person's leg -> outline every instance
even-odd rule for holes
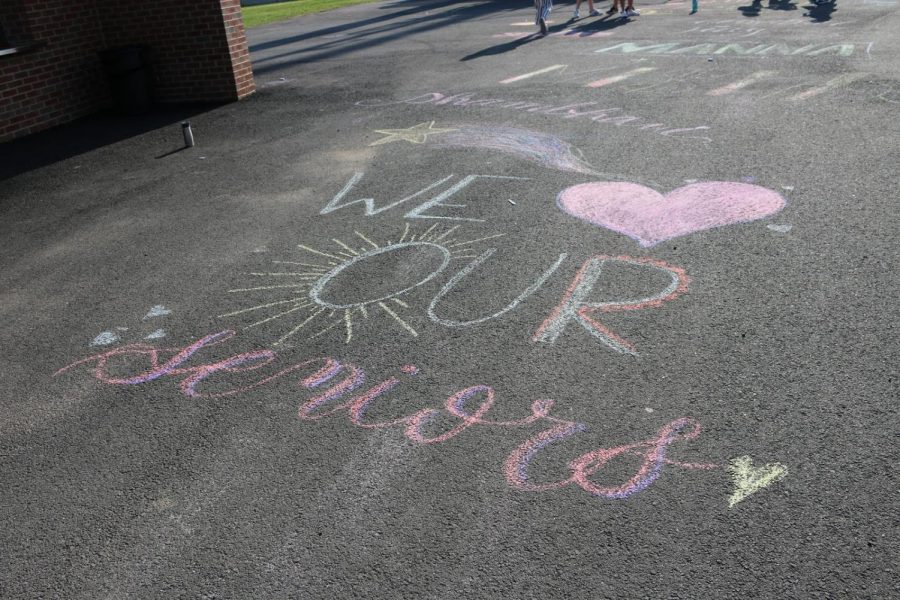
[[[582,2],[582,0],[576,0],[576,6],[573,14],[573,18],[577,19],[580,18],[580,6]],[[588,1],[591,2],[591,0]]]
[[[552,0],[540,0],[540,9],[538,23],[542,35],[546,35],[548,33],[547,20],[552,9]]]
[[[595,9],[593,0],[588,0],[589,10],[590,17],[591,16],[599,16],[600,13]]]

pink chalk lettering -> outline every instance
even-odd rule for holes
[[[541,492],[562,488],[572,484],[573,480],[571,477],[557,482],[538,484],[531,483],[528,479],[527,469],[531,461],[539,451],[551,444],[570,437],[585,430],[586,426],[582,424],[573,422],[561,422],[561,423],[530,438],[517,447],[507,458],[504,465],[504,471],[508,484],[515,489],[522,491]]]
[[[235,335],[234,331],[227,330],[201,338],[183,349],[173,348],[159,348],[142,344],[127,345],[77,361],[58,370],[53,376],[57,376],[79,365],[95,362],[93,374],[95,378],[105,383],[115,385],[136,385],[153,381],[164,376],[184,376],[179,385],[180,391],[186,396],[194,398],[221,398],[244,393],[267,384],[290,373],[324,361],[324,366],[303,381],[303,385],[308,388],[324,376],[331,377],[339,366],[336,361],[326,358],[309,360],[279,371],[252,384],[216,393],[201,393],[196,390],[196,386],[215,372],[239,372],[255,370],[273,362],[277,356],[274,351],[266,350],[236,355],[222,361],[194,367],[179,367],[202,348],[222,343]],[[148,356],[152,369],[129,377],[112,377],[107,370],[110,360],[116,357],[129,355]],[[175,353],[172,358],[160,365],[160,354]]]
[[[78,365],[95,361],[95,377],[105,383],[123,385],[130,385],[149,382],[166,375],[185,373],[178,366],[185,362],[195,353],[204,347],[218,344],[228,340],[235,335],[234,331],[228,330],[204,337],[183,349],[159,349],[155,347],[143,344],[133,344],[127,345],[77,361],[57,371],[54,375],[58,375]],[[125,378],[115,378],[107,374],[106,369],[110,359],[120,356],[127,356],[132,354],[146,355],[150,358],[151,366],[150,370]],[[159,363],[160,352],[175,352],[174,356],[161,365]]]
[[[300,370],[307,370],[318,363],[323,363],[322,367],[299,383],[308,389],[313,386],[309,382],[314,382],[324,377],[329,379],[341,366],[331,358],[317,358],[293,365],[251,384],[215,393],[202,394],[195,391],[194,386],[199,383],[199,379],[195,380],[196,374],[180,382],[179,386],[184,394],[191,397],[212,399],[226,397],[244,393],[263,386],[290,373]],[[268,360],[263,363],[240,369],[227,368],[221,369],[214,369],[226,372],[238,372],[256,369],[272,361]],[[242,361],[253,354],[249,353],[245,355],[239,355],[221,362],[223,363]],[[196,368],[196,373],[203,374],[202,380],[212,372],[206,368],[214,365],[208,365]],[[264,352],[271,352],[273,361],[276,355],[271,351]]]
[[[658,478],[664,464],[676,464],[687,468],[687,463],[676,463],[666,458],[668,447],[677,440],[688,440],[696,438],[700,432],[700,425],[692,419],[683,418],[671,422],[662,427],[655,438],[644,441],[606,449],[599,449],[585,454],[570,463],[573,474],[572,479],[583,489],[593,495],[616,499],[623,499],[645,489]],[[627,453],[643,456],[643,461],[638,470],[627,482],[618,486],[599,486],[590,481],[590,476],[603,469],[610,460]],[[688,468],[717,468],[712,464],[693,464]]]
[[[265,350],[264,351],[254,352],[237,355],[225,360],[191,369],[192,373],[183,379],[180,384],[180,388],[186,396],[195,398],[204,396],[196,391],[196,386],[211,375],[219,371],[230,373],[255,370],[272,362],[275,358],[275,353]],[[238,389],[223,393],[223,395],[233,395],[243,390]]]
[[[298,410],[299,419],[312,422],[345,410],[350,424],[366,429],[393,427],[402,428],[404,436],[416,444],[441,444],[474,427],[521,428],[540,423],[550,427],[528,439],[510,453],[505,462],[504,471],[509,486],[521,491],[540,492],[576,485],[594,496],[612,499],[624,499],[647,488],[659,477],[663,466],[670,465],[692,470],[718,468],[715,464],[677,462],[667,457],[669,447],[676,441],[695,439],[700,433],[700,425],[690,418],[678,419],[662,427],[655,437],[644,441],[587,452],[568,463],[571,474],[567,479],[548,483],[532,483],[528,477],[529,465],[542,448],[586,430],[583,424],[554,417],[551,413],[554,401],[547,399],[533,401],[530,415],[507,421],[490,420],[485,417],[497,401],[495,390],[487,385],[470,386],[448,397],[442,408],[423,408],[410,415],[383,422],[364,422],[363,418],[371,402],[401,384],[399,377],[391,377],[336,405],[327,405],[346,396],[363,385],[366,376],[361,368],[326,357],[307,360],[290,366],[251,384],[216,393],[199,393],[196,386],[215,373],[241,373],[256,370],[274,361],[277,356],[274,351],[266,350],[238,354],[223,360],[196,366],[181,366],[202,348],[226,341],[236,334],[228,329],[199,339],[183,348],[158,348],[140,344],[125,346],[76,361],[55,372],[57,376],[78,366],[93,364],[92,374],[97,380],[110,385],[138,385],[152,382],[165,376],[181,378],[177,388],[188,398],[220,398],[237,395],[265,385],[296,371],[310,372],[298,384],[310,391],[328,384],[343,372],[343,379],[303,403]],[[640,456],[643,460],[634,475],[621,485],[603,487],[590,479],[613,460],[624,455]],[[111,377],[107,370],[110,360],[119,357],[139,357],[145,364],[149,359],[150,369],[130,377]],[[449,419],[455,424],[440,433],[430,435],[424,430],[438,421]],[[415,376],[419,370],[415,365],[404,365],[398,370],[408,376]],[[481,401],[473,408],[468,406],[473,399],[481,397]],[[161,363],[160,356],[170,354],[171,358]]]
[[[317,420],[345,409],[352,403],[348,402],[333,407],[327,411],[311,414],[321,406],[361,386],[365,380],[365,373],[360,369],[350,364],[342,366],[335,361],[337,369],[330,373],[329,379],[345,368],[348,372],[347,376],[340,382],[322,393],[311,398],[298,409],[298,417],[304,420]],[[325,381],[318,381],[314,383],[305,383],[306,387],[311,388],[320,386]]]
[[[474,424],[486,424],[481,418],[490,410],[495,401],[495,394],[492,388],[485,386],[475,386],[463,390],[452,396],[446,402],[447,412],[457,417],[461,422],[450,430],[440,435],[433,437],[426,437],[422,431],[422,427],[432,418],[442,412],[434,409],[417,413],[409,422],[405,433],[408,438],[415,442],[428,444],[439,443],[449,440]],[[483,392],[486,397],[472,415],[466,412],[464,406],[466,400]]]
[[[450,430],[440,435],[429,438],[422,433],[422,427],[431,419],[438,416],[442,411],[434,409],[426,409],[410,417],[407,422],[406,436],[414,442],[430,444],[444,442],[454,437],[468,428],[477,425],[496,427],[520,427],[543,420],[556,421],[548,414],[553,405],[553,400],[537,400],[531,406],[532,414],[517,420],[507,421],[491,421],[483,418],[495,403],[495,391],[489,386],[479,385],[462,390],[447,399],[443,412],[458,418],[461,422]],[[485,400],[478,406],[474,413],[468,412],[465,407],[466,401],[482,392],[486,396]]]
[[[390,427],[407,425],[413,417],[419,413],[409,416],[382,422],[368,423],[363,422],[362,419],[371,402],[380,396],[390,391],[400,384],[400,380],[395,377],[392,377],[371,388],[364,393],[354,398],[349,402],[348,416],[352,424],[367,429],[377,429]],[[422,409],[425,411],[432,409]]]
[[[534,334],[532,341],[552,343],[564,332],[568,324],[574,320],[581,324],[590,334],[596,337],[609,348],[620,353],[637,355],[635,346],[596,320],[593,315],[598,312],[615,312],[657,307],[676,298],[687,291],[690,279],[682,268],[649,258],[643,258],[596,256],[585,261],[565,293],[561,302],[551,313]],[[604,265],[611,262],[617,262],[645,267],[663,272],[671,278],[666,288],[651,296],[637,299],[607,302],[591,302],[587,300],[600,278]]]
[[[568,438],[584,430],[584,424],[565,422],[528,439],[509,455],[503,467],[509,486],[524,491],[546,491],[574,484],[593,495],[613,499],[624,499],[649,487],[659,476],[664,465],[669,464],[691,469],[711,469],[720,467],[715,464],[693,463],[683,463],[667,459],[668,447],[676,441],[694,439],[700,434],[700,425],[692,419],[681,418],[664,425],[655,437],[644,441],[610,448],[601,448],[584,454],[569,463],[570,477],[555,482],[538,484],[531,483],[528,479],[528,467],[539,451],[551,444]],[[612,459],[627,454],[641,456],[643,460],[636,473],[625,483],[615,486],[601,486],[591,481],[590,477],[603,469]]]
[[[558,195],[557,204],[561,210],[589,223],[627,235],[644,247],[651,247],[663,241],[717,227],[753,221],[773,215],[785,206],[785,200],[777,193],[761,186],[732,182],[706,182],[683,186],[665,195],[645,186],[626,182],[592,182],[569,187]]]

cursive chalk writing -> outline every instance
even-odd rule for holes
[[[665,137],[674,136],[711,142],[712,138],[688,133],[709,130],[709,126],[704,125],[691,127],[673,127],[660,123],[650,123],[643,117],[618,114],[622,109],[617,107],[603,108],[594,108],[598,102],[590,101],[558,106],[548,105],[540,102],[526,101],[513,101],[495,98],[478,98],[476,93],[461,93],[446,95],[439,92],[429,92],[415,97],[398,100],[365,100],[357,102],[356,106],[367,107],[379,107],[399,104],[449,106],[465,108],[491,108],[552,115],[565,119],[587,119],[593,122],[621,126],[635,127],[642,131],[649,131]]]
[[[535,484],[528,480],[528,467],[542,449],[586,430],[585,424],[552,416],[553,400],[542,398],[531,403],[530,414],[518,419],[501,421],[489,419],[488,415],[497,400],[495,389],[486,385],[471,385],[449,396],[441,408],[423,408],[407,416],[380,422],[366,420],[366,413],[374,401],[402,385],[403,381],[418,374],[420,369],[412,364],[399,367],[400,374],[388,378],[353,396],[348,395],[366,384],[366,375],[362,368],[327,357],[314,358],[294,364],[251,383],[217,392],[203,391],[197,388],[216,373],[242,373],[254,371],[275,361],[278,355],[270,349],[237,354],[225,359],[205,364],[187,365],[201,349],[223,343],[235,336],[235,331],[226,330],[203,337],[182,348],[158,348],[144,344],[125,345],[75,361],[56,372],[54,377],[80,366],[91,366],[93,377],[106,384],[127,386],[148,384],[164,377],[179,378],[178,388],[185,397],[214,399],[239,395],[269,384],[289,374],[298,373],[300,387],[318,392],[299,406],[298,417],[305,421],[315,421],[343,411],[352,425],[365,429],[398,428],[413,443],[431,445],[445,443],[472,428],[526,428],[537,424],[546,428],[529,438],[508,455],[503,471],[509,485],[519,491],[542,492],[574,485],[595,496],[610,499],[625,499],[647,488],[658,479],[665,465],[692,470],[719,469],[717,464],[679,462],[668,458],[670,447],[677,442],[695,439],[700,433],[700,424],[689,418],[681,418],[663,425],[653,437],[638,442],[588,451],[569,462],[570,476],[552,483]],[[642,459],[633,475],[620,485],[600,485],[590,479],[620,456],[636,456]],[[119,371],[128,369],[135,358],[141,362],[137,372],[124,376],[110,374],[111,363]]]

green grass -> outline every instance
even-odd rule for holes
[[[250,28],[307,14],[326,11],[345,6],[373,2],[378,0],[296,0],[272,4],[242,7],[245,28]]]

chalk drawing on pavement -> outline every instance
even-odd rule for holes
[[[550,37],[566,39],[604,38],[614,35],[615,32],[611,30],[607,31],[598,30],[581,27],[573,27],[551,32],[545,37]],[[493,38],[522,39],[531,37],[535,34],[515,31],[513,32],[503,32],[491,35]]]
[[[690,69],[677,71],[662,67],[659,61],[652,62],[647,58],[632,58],[634,62],[640,65],[633,68],[618,66],[605,67],[591,70],[609,73],[600,79],[591,79],[588,71],[576,72],[564,65],[555,65],[502,80],[501,84],[508,85],[536,77],[546,78],[556,82],[578,82],[589,88],[616,87],[618,91],[628,94],[639,93],[679,83],[689,83],[693,86],[710,85],[705,95],[728,99],[739,94],[752,94],[760,100],[781,95],[791,102],[804,101],[827,92],[837,92],[866,75],[861,73],[842,74],[821,84],[815,77],[806,77],[807,83],[799,82],[795,72],[788,75],[775,70],[760,70],[751,72],[734,80],[713,81],[720,75],[708,68]],[[793,50],[782,44],[773,44],[754,50],[761,55],[789,55]],[[623,124],[632,121],[633,117],[611,116],[599,120],[608,123]],[[703,47],[711,53],[717,50],[715,44],[708,44]],[[735,47],[728,50],[739,52]]]
[[[441,317],[437,313],[437,307],[447,294],[456,288],[462,280],[466,278],[483,264],[497,251],[493,247],[478,256],[451,278],[434,297],[428,307],[427,314],[433,322],[448,327],[466,327],[482,323],[499,317],[517,308],[519,304],[541,288],[566,259],[567,253],[561,253],[553,264],[547,269],[528,287],[505,307],[488,315],[464,320],[460,320]]]
[[[433,122],[419,125],[416,133],[409,130],[381,130],[380,133],[397,132],[370,145],[380,144],[402,139],[417,144],[426,144],[430,147],[441,149],[481,149],[502,152],[546,167],[564,171],[595,175],[607,178],[614,178],[618,176],[598,172],[584,159],[581,151],[556,136],[526,129],[503,126],[490,126],[467,124],[460,124],[444,129],[421,129],[423,125],[433,126]],[[442,133],[433,139],[427,137],[433,133]]]
[[[120,326],[110,330],[103,331],[92,339],[89,345],[90,347],[111,345],[122,341],[122,334],[130,330],[126,327]],[[170,315],[173,312],[162,305],[154,305],[148,311],[142,319],[142,321],[163,317]],[[164,329],[159,328],[147,335],[146,339],[158,339],[166,336]]]
[[[533,77],[551,72],[557,71],[561,72],[567,70],[567,65],[563,64],[550,65],[551,66],[534,71],[510,77],[500,81],[499,83],[506,85],[528,79]]]
[[[483,219],[448,214],[445,212],[438,214],[428,211],[450,208],[466,208],[465,204],[449,204],[444,202],[462,192],[480,180],[498,180],[521,181],[528,179],[523,177],[482,175],[467,175],[457,182],[406,212],[403,218],[410,219],[423,219],[472,222],[483,222]],[[356,172],[350,178],[343,188],[320,211],[321,216],[335,211],[359,204],[363,205],[365,216],[374,216],[429,193],[439,188],[454,178],[454,173],[430,184],[408,196],[377,206],[375,198],[361,198],[353,200],[345,200],[364,176],[364,172]]]
[[[585,426],[579,423],[562,423],[529,439],[514,450],[508,457],[503,468],[508,484],[516,490],[536,492],[555,490],[575,484],[593,496],[611,499],[625,499],[648,488],[660,475],[664,465],[676,465],[684,469],[702,470],[717,469],[719,465],[707,463],[685,463],[671,460],[667,457],[669,446],[678,441],[694,440],[700,433],[701,428],[698,422],[690,418],[681,418],[664,425],[652,439],[610,448],[602,448],[583,454],[569,463],[568,467],[572,473],[570,477],[550,483],[532,483],[528,477],[528,465],[544,447],[572,436],[585,430]],[[598,484],[590,479],[591,475],[603,470],[614,458],[640,456],[643,460],[634,475],[625,483],[615,486]]]
[[[789,101],[802,101],[807,99],[835,89],[843,87],[851,83],[867,76],[865,73],[846,73],[838,76],[825,82],[819,86],[813,87],[788,98]]]
[[[154,305],[143,318],[143,320],[147,320],[153,318],[165,316],[169,315],[172,311],[166,308],[162,305]]]
[[[787,233],[792,229],[792,225],[788,224],[770,224],[766,226],[768,229],[782,234]]]
[[[751,495],[786,477],[788,473],[787,467],[780,463],[771,463],[758,467],[754,467],[750,456],[742,456],[731,461],[727,468],[732,477],[735,489],[729,500],[729,507],[733,507]]]
[[[775,71],[764,70],[753,73],[747,77],[714,89],[707,92],[707,95],[714,96],[719,96],[731,94],[778,73]]]
[[[589,163],[585,161],[580,150],[555,136],[519,128],[497,126],[459,125],[457,130],[434,141],[433,146],[437,148],[450,148],[483,149],[501,152],[556,170],[587,174],[609,175],[597,173]]]
[[[587,83],[585,87],[596,88],[603,87],[623,81],[637,76],[655,71],[656,67],[640,67],[628,71],[607,77]]]
[[[631,355],[638,355],[634,344],[617,334],[597,320],[596,313],[606,313],[637,310],[658,307],[681,296],[687,291],[690,280],[684,269],[657,260],[646,258],[595,256],[585,261],[565,293],[560,303],[540,326],[532,337],[532,341],[553,344],[572,321],[579,324],[589,333],[614,352]],[[660,273],[668,279],[665,287],[654,294],[640,298],[602,302],[590,301],[595,287],[599,285],[604,268],[616,265],[634,267],[645,270],[649,274]]]
[[[404,298],[409,293],[440,275],[455,260],[477,258],[472,249],[478,244],[505,235],[497,234],[470,239],[453,236],[459,225],[440,231],[435,224],[420,233],[412,232],[408,222],[398,239],[380,243],[356,230],[352,241],[331,239],[335,247],[324,250],[301,244],[296,245],[307,256],[301,261],[273,261],[287,270],[249,273],[250,277],[262,277],[273,282],[228,290],[228,293],[267,297],[263,303],[218,315],[221,319],[254,313],[266,316],[242,327],[248,329],[274,322],[282,323],[290,321],[291,325],[272,345],[279,346],[300,333],[311,333],[313,338],[338,328],[342,329],[345,344],[351,343],[358,323],[374,315],[385,316],[411,337],[418,337],[418,332],[404,315],[411,307]],[[276,299],[286,292],[290,298]],[[325,327],[316,332],[315,327]]]
[[[230,399],[286,380],[288,375],[299,380],[289,386],[295,390],[298,384],[314,395],[301,403],[296,413],[301,421],[312,422],[343,413],[351,425],[366,430],[395,429],[399,434],[396,444],[443,445],[471,429],[475,431],[540,428],[508,454],[502,470],[509,487],[522,492],[547,492],[575,485],[595,497],[611,500],[624,500],[646,490],[659,479],[664,468],[677,468],[689,471],[721,472],[723,465],[731,477],[734,490],[728,502],[731,507],[786,476],[788,468],[778,462],[755,468],[750,456],[741,456],[724,465],[713,462],[686,462],[672,457],[685,451],[677,448],[701,435],[701,423],[687,416],[663,424],[649,439],[599,448],[581,454],[568,463],[569,476],[550,482],[534,482],[529,471],[547,447],[588,431],[587,425],[552,415],[555,400],[541,399],[532,401],[529,414],[510,420],[497,420],[487,417],[498,399],[494,387],[474,384],[448,396],[440,408],[426,407],[402,417],[377,422],[370,414],[374,401],[395,390],[420,373],[420,367],[403,363],[394,375],[372,384],[363,368],[328,356],[308,359],[285,367],[265,377],[254,376],[253,372],[278,360],[276,351],[265,349],[238,354],[206,364],[196,357],[205,348],[222,344],[237,335],[231,329],[208,335],[183,347],[160,348],[149,344],[128,344],[69,363],[54,373],[54,378],[81,366],[102,383],[115,386],[133,386],[178,379],[177,389],[188,399]],[[599,483],[591,479],[616,461],[616,471],[626,467],[623,483]],[[230,383],[216,382],[216,373],[228,374]],[[253,381],[241,383],[239,373],[249,373]]]
[[[506,111],[516,111],[549,115],[562,119],[588,119],[593,122],[622,127],[626,126],[666,137],[678,137],[684,139],[696,139],[706,142],[712,141],[710,137],[696,134],[711,129],[706,125],[687,127],[674,127],[658,122],[650,122],[641,116],[621,114],[622,108],[618,107],[597,108],[598,101],[577,102],[561,105],[547,104],[530,100],[513,100],[498,98],[479,98],[476,93],[468,92],[448,95],[440,92],[430,92],[413,97],[397,100],[384,100],[374,99],[358,101],[354,105],[366,108],[373,108],[404,104],[463,108],[489,108]]]
[[[112,331],[104,331],[99,334],[91,341],[90,346],[103,346],[112,344],[121,340],[118,334]]]
[[[434,120],[429,123],[423,123],[404,129],[395,129],[375,130],[375,133],[379,133],[387,136],[369,144],[370,146],[381,145],[397,141],[406,141],[415,144],[421,144],[425,142],[429,135],[444,134],[456,130],[450,129],[434,128]]]
[[[781,43],[727,43],[715,42],[711,43],[657,42],[624,42],[595,50],[596,53],[633,54],[637,53],[659,55],[684,55],[743,56],[755,57],[776,55],[781,56],[853,56],[857,44],[852,43],[830,44],[812,44],[796,47]]]
[[[664,195],[648,187],[628,182],[593,182],[572,186],[560,193],[557,200],[558,207],[569,214],[594,225],[627,235],[644,247],[651,247],[663,241],[713,228],[758,220],[776,213],[786,205],[784,198],[774,191],[752,184],[732,182],[705,182],[686,185]]]

